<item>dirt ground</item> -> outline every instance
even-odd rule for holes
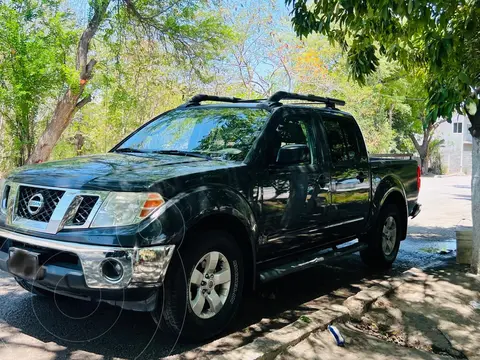
[[[480,300],[480,277],[469,274],[466,267],[451,263],[444,267],[425,271],[417,270],[413,279],[407,281],[388,297],[379,298],[358,323],[352,321],[338,325],[347,343],[344,348],[337,347],[331,335],[326,331],[315,333],[277,358],[284,360],[296,358],[309,359],[440,359],[480,359],[480,310],[473,305]]]

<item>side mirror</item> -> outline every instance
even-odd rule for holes
[[[277,164],[282,165],[290,165],[304,163],[310,163],[310,151],[308,146],[304,144],[289,144],[291,145],[286,145],[279,149],[276,161]]]

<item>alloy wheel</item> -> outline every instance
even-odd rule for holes
[[[391,255],[394,251],[396,242],[397,234],[397,227],[395,218],[389,215],[385,221],[382,232],[382,247],[383,253],[387,256]]]
[[[190,305],[194,313],[199,317],[203,319],[208,319],[216,315],[223,307],[229,294],[231,283],[231,271],[229,263],[226,257],[222,253],[215,251],[207,253],[199,260],[194,268],[190,278],[189,287],[189,299]]]

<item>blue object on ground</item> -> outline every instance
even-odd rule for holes
[[[345,344],[345,341],[343,337],[337,327],[333,326],[334,325],[329,325],[328,328],[329,332],[331,333],[334,338],[336,342],[337,346],[342,346],[342,348]]]

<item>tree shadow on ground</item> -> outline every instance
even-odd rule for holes
[[[31,351],[44,351],[50,354],[49,358],[61,359],[74,357],[85,358],[87,353],[98,354],[99,359],[117,357],[130,359],[139,358],[153,359],[181,353],[206,344],[182,344],[156,327],[148,314],[128,311],[102,304],[90,303],[72,299],[58,298],[56,302],[51,299],[32,296],[16,286],[14,280],[9,278],[7,286],[2,286],[3,290],[0,294],[0,317],[4,324],[1,328],[0,337],[6,348],[13,346],[29,347],[30,342],[19,340],[19,336],[27,335],[33,339]],[[237,318],[226,332],[207,345],[209,356],[223,353],[250,342],[268,332],[286,325],[303,315],[307,315],[325,304],[341,304],[347,298],[370,284],[374,280],[387,279],[412,266],[410,265],[396,265],[391,271],[383,273],[373,272],[363,265],[358,255],[354,254],[296,274],[259,286],[256,292],[245,297]],[[228,338],[220,338],[228,334]]]
[[[8,279],[9,289],[0,295],[0,305],[7,302],[15,304],[14,311],[4,311],[0,313],[4,325],[1,329],[0,340],[7,346],[21,346],[44,351],[58,359],[70,358],[73,354],[94,353],[103,358],[119,357],[124,358],[158,358],[195,348],[198,344],[182,344],[159,330],[151,319],[149,314],[127,311],[106,305],[59,297],[55,299],[30,295],[14,285],[14,279]],[[390,277],[388,273],[373,273],[361,264],[358,254],[344,259],[339,263],[332,263],[291,275],[279,280],[260,286],[256,292],[245,297],[237,318],[229,329],[223,335],[230,335],[227,343],[216,343],[210,355],[222,353],[252,341],[265,333],[284,326],[302,316],[313,312],[321,305],[327,303],[340,303],[366,286],[362,279],[366,277],[374,279]],[[34,344],[28,345],[18,338],[22,333],[35,339]],[[50,344],[57,344],[53,348]]]
[[[391,296],[377,300],[360,322],[353,325],[364,332],[373,335],[378,338],[408,347],[415,348],[459,359],[463,359],[480,352],[480,345],[478,341],[478,334],[480,330],[480,312],[474,310],[470,305],[471,301],[478,300],[480,288],[480,281],[466,272],[466,267],[452,264],[446,269],[438,269],[426,272],[417,279],[414,279],[403,285]]]

